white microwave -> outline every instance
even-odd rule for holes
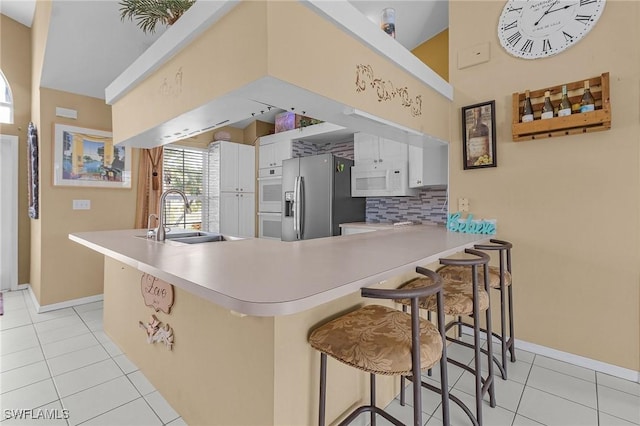
[[[369,197],[392,196],[408,196],[417,194],[417,190],[409,188],[408,167],[408,162],[403,162],[399,163],[357,165],[351,167],[351,191],[352,197]]]

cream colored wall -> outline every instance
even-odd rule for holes
[[[179,413],[186,423],[192,425],[273,425],[273,359],[274,355],[273,318],[257,317],[241,317],[203,299],[175,287],[175,302],[169,315],[154,310],[144,305],[140,287],[141,272],[109,258],[105,258],[104,328],[107,333]],[[149,345],[146,341],[145,331],[138,327],[138,321],[149,322],[152,313],[163,323],[168,323],[174,330],[175,344],[171,352],[160,344]]]
[[[449,51],[449,30],[446,29],[412,50],[412,53],[424,62],[428,66],[445,80],[449,82],[449,59],[448,55]]]
[[[514,243],[513,258],[516,338],[633,370],[640,371],[640,210],[640,46],[631,40],[640,40],[640,2],[608,1],[599,22],[583,40],[563,53],[546,59],[524,60],[509,56],[499,45],[495,28],[505,2],[483,1],[451,1],[449,10],[450,28],[450,78],[455,90],[451,121],[450,184],[451,209],[455,210],[457,197],[467,197],[474,216],[497,219],[499,236]],[[599,75],[608,71],[611,76],[612,127],[610,131],[516,143],[511,138],[511,94],[529,89],[537,89]],[[497,148],[497,168],[463,171],[462,167],[460,107],[492,99],[496,100]],[[483,41],[491,42],[491,61],[458,71],[455,59],[460,50]]]
[[[268,4],[269,75],[280,79],[328,98],[363,110],[372,114],[443,139],[448,141],[449,131],[449,107],[450,101],[386,59],[349,35],[299,2],[283,2],[275,1]],[[422,95],[422,115],[417,117],[411,115],[408,108],[402,107],[398,99],[380,102],[374,91],[366,90],[360,93],[356,92],[356,68],[357,64],[372,65],[376,78],[391,81],[395,87],[407,87],[410,97]],[[295,52],[295,64],[292,64],[292,52]]]
[[[31,115],[31,29],[4,15],[0,15],[0,67],[11,87],[14,105],[14,124],[0,124],[0,134],[15,135],[19,138],[18,189],[18,284],[28,283],[30,271],[30,220],[28,216],[27,175],[27,130]]]
[[[101,256],[68,240],[68,233],[84,231],[130,228],[134,222],[137,178],[137,151],[132,155],[132,189],[69,187],[53,186],[53,128],[56,123],[107,131],[111,131],[111,117],[110,108],[103,100],[40,87],[41,188],[41,227],[38,244],[41,248],[41,258],[32,260],[41,262],[32,269],[39,270],[40,293],[39,304],[46,305],[101,294],[103,290],[103,262]],[[55,107],[63,107],[78,110],[78,121],[55,116]],[[73,199],[91,200],[91,210],[72,210]]]
[[[40,99],[40,93],[39,86],[41,77],[52,6],[50,1],[36,2],[34,17],[31,29],[31,119],[39,130],[39,152],[40,156],[39,161],[41,168],[43,163],[42,152],[43,142],[41,128]],[[42,220],[31,220],[31,238],[30,243],[31,247],[30,260],[30,281],[31,287],[37,299],[41,301],[41,280],[42,242]],[[42,172],[40,172],[40,215],[42,215]]]
[[[252,81],[266,74],[266,45],[264,16],[267,2],[241,2],[222,19],[159,69],[113,105],[114,131],[114,141],[119,142],[204,104]],[[179,94],[163,96],[158,89],[166,80],[174,81],[175,72],[182,71],[182,89]],[[134,118],[130,111],[137,111]]]

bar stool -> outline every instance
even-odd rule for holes
[[[337,318],[313,330],[310,335],[308,341],[313,348],[321,352],[319,414],[319,425],[324,426],[325,420],[327,355],[343,363],[370,373],[370,404],[356,408],[340,425],[348,424],[364,412],[371,412],[371,426],[376,425],[376,413],[396,425],[402,426],[404,424],[375,404],[375,375],[412,375],[415,384],[420,382],[421,370],[430,368],[440,361],[441,375],[442,414],[445,425],[449,425],[448,385],[446,365],[446,353],[442,285],[442,280],[434,271],[419,267],[415,271],[430,278],[430,285],[418,288],[398,289],[379,289],[363,288],[360,293],[364,297],[383,299],[408,299],[412,309],[411,314],[380,305],[367,305]],[[438,326],[419,317],[418,299],[433,296],[438,316]],[[421,386],[414,386],[413,399],[414,425],[422,426]]]
[[[491,407],[496,406],[493,376],[492,349],[491,338],[487,342],[487,350],[483,352],[481,348],[480,331],[480,313],[485,311],[487,328],[491,334],[491,317],[488,279],[484,279],[484,289],[480,283],[480,276],[487,277],[487,273],[479,274],[479,266],[484,271],[488,270],[489,255],[474,249],[466,249],[464,253],[471,254],[474,258],[454,259],[443,258],[439,260],[440,264],[447,266],[464,266],[463,274],[456,275],[452,272],[442,276],[443,282],[444,314],[459,318],[446,324],[445,328],[446,332],[452,327],[460,325],[460,319],[464,314],[473,317],[474,341],[472,345],[457,339],[446,337],[449,341],[474,348],[474,368],[448,357],[449,362],[474,374],[475,378],[475,399],[476,409],[475,418],[468,408],[454,399],[454,395],[450,395],[451,400],[457,403],[466,413],[474,425],[482,425],[482,401],[484,394],[488,393]],[[435,302],[433,297],[419,299],[419,308],[429,311],[435,311]],[[425,278],[419,278],[403,284],[399,289],[419,288],[425,285]],[[488,371],[486,377],[482,376],[481,353],[486,353],[488,357]],[[404,401],[404,375],[401,379],[401,405]],[[395,300],[403,305],[405,310],[407,305],[406,300]],[[470,267],[471,278],[467,272]]]
[[[499,256],[499,266],[489,266],[489,284],[491,288],[500,291],[501,300],[501,330],[500,334],[494,332],[491,334],[501,342],[501,362],[494,356],[493,358],[496,365],[499,369],[504,380],[507,380],[507,352],[509,352],[511,357],[511,363],[516,361],[514,342],[513,309],[512,284],[511,263],[511,252],[512,244],[506,241],[495,239],[491,239],[489,244],[479,244],[474,246],[475,249],[486,251],[497,251]],[[468,266],[444,266],[437,271],[446,280],[449,275],[463,276],[470,281],[472,272]],[[461,335],[461,329],[464,324],[459,317],[460,324],[459,329]],[[480,274],[480,280],[484,279],[484,273],[481,269]],[[508,313],[508,337],[507,334],[507,323],[506,316]],[[482,332],[487,333],[486,329],[481,329]]]

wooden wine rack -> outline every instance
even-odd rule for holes
[[[555,107],[559,104],[562,94],[562,85],[530,91],[530,97],[534,112],[534,121],[524,123],[520,122],[525,98],[525,93],[513,93],[513,112],[512,135],[514,141],[521,141],[576,134],[607,130],[611,128],[611,112],[609,82],[609,72],[596,77],[589,78],[590,90],[595,100],[595,111],[582,113],[575,112],[568,116],[540,120],[542,106],[544,102],[544,93],[548,90],[551,94],[551,102]],[[584,79],[577,81],[566,83],[569,98],[572,105],[579,104],[584,90]]]

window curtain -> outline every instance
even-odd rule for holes
[[[150,149],[140,149],[139,168],[135,224],[135,228],[147,228],[148,218],[150,214],[154,214],[159,215],[159,204],[162,191],[163,146]],[[155,221],[150,224],[153,227],[157,226]]]

